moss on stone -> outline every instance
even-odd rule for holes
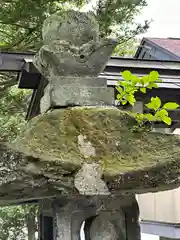
[[[21,152],[39,159],[42,161],[54,161],[66,169],[70,169],[73,171],[79,169],[83,162],[99,162],[103,168],[105,176],[115,176],[121,173],[125,173],[129,171],[133,171],[151,167],[164,162],[168,162],[173,161],[173,155],[179,153],[180,137],[173,135],[169,135],[154,133],[142,132],[134,133],[131,130],[136,121],[130,117],[126,113],[115,108],[78,108],[72,108],[55,110],[46,114],[37,117],[30,121],[26,129],[17,140],[13,143],[12,147]],[[78,136],[80,135],[87,136],[86,140],[90,142],[95,149],[96,155],[85,159],[78,146]]]

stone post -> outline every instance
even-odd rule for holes
[[[45,21],[42,32],[44,44],[38,53],[35,58],[34,63],[37,68],[48,81],[48,85],[44,90],[44,95],[41,100],[41,113],[44,114],[49,111],[59,108],[78,107],[113,107],[115,99],[113,89],[107,87],[106,79],[98,78],[99,73],[103,70],[115,47],[117,42],[111,39],[101,39],[99,35],[99,27],[93,14],[73,11],[68,11],[63,13],[53,15]],[[139,213],[137,203],[133,194],[112,194],[103,179],[101,166],[97,163],[84,163],[81,168],[76,174],[74,178],[74,185],[77,191],[77,195],[51,201],[49,213],[53,220],[53,240],[80,240],[80,229],[83,222],[85,222],[85,235],[87,240],[139,240],[140,236],[138,220]],[[89,141],[83,135],[79,135],[78,140],[79,148],[82,156],[86,159],[95,156],[95,150]],[[41,210],[45,216],[46,207]]]
[[[57,199],[51,202],[51,214],[53,221],[53,233],[54,240],[80,240],[80,230],[83,223],[85,221],[84,228],[85,240],[97,240],[101,239],[112,240],[116,239],[127,240],[140,240],[140,231],[139,224],[138,220],[139,216],[138,206],[136,200],[133,195],[125,196],[115,196],[117,195],[105,196],[100,195],[96,196],[88,196],[75,197],[67,199]],[[48,232],[49,226],[47,220],[44,224],[46,235],[42,235],[42,239],[48,239],[52,231]],[[48,218],[47,209],[40,209],[44,214],[50,221],[50,215]]]

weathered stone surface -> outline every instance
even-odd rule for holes
[[[98,76],[100,72],[104,69],[106,63],[110,57],[113,50],[117,43],[116,41],[109,39],[101,39],[99,36],[99,28],[94,16],[90,13],[86,13],[69,10],[69,11],[53,15],[46,20],[43,27],[43,34],[44,44],[35,58],[34,63],[37,68],[46,78],[54,76],[77,76]]]
[[[49,81],[54,88],[59,88],[61,86],[69,86],[80,87],[84,86],[88,87],[107,87],[107,80],[106,78],[90,77],[66,77],[62,76],[58,77],[57,76],[49,78]]]
[[[93,147],[91,142],[87,140],[87,136],[81,134],[81,135],[78,136],[78,147],[80,151],[84,156],[84,158],[88,158],[92,156],[96,156],[96,149]]]
[[[102,78],[86,77],[54,77],[50,79],[50,83],[47,86],[44,91],[44,95],[41,100],[40,105],[41,113],[44,113],[53,108],[68,106],[93,106],[108,105],[112,106],[114,103],[114,88],[107,88],[107,80]]]
[[[70,42],[72,44],[76,44],[74,45],[80,46],[90,40],[95,41],[98,39],[99,35],[99,26],[95,18],[94,14],[90,12],[88,13],[76,12],[72,10],[70,10],[66,12],[65,11],[61,12],[58,14],[54,14],[52,15],[44,21],[44,23],[42,31],[42,35],[45,42],[49,43],[55,40],[59,40],[59,39]]]
[[[62,77],[54,77],[50,78],[50,82],[47,86],[44,91],[44,95],[40,102],[40,107],[41,113],[45,113],[50,109],[65,106],[77,106],[82,105],[80,106],[91,105],[89,106],[96,105],[114,105],[114,89],[107,89],[107,79],[102,78],[88,77],[66,77],[60,76]]]
[[[41,113],[43,113],[51,109],[59,107],[72,106],[112,106],[114,103],[114,90],[113,88],[101,87],[88,87],[84,86],[78,87],[68,85],[66,86],[59,86],[59,87],[49,84],[49,85],[42,99],[41,100]]]
[[[179,150],[180,138],[176,136],[155,133],[141,132],[132,132],[132,126],[136,122],[125,113],[115,108],[91,108],[75,107],[73,108],[56,110],[35,118],[27,124],[27,130],[13,143],[12,148],[18,152],[22,152],[25,155],[37,160],[32,162],[39,168],[38,172],[32,170],[27,173],[31,176],[41,176],[46,178],[51,186],[51,190],[57,190],[70,194],[78,194],[74,184],[74,178],[76,174],[81,168],[84,163],[99,163],[103,171],[103,179],[108,185],[109,190],[112,192],[123,191],[139,193],[164,189],[174,188],[179,185],[180,167]],[[80,135],[87,136],[84,140],[91,149],[90,154],[86,157],[79,144],[78,139]]]
[[[98,164],[94,163],[90,164],[85,163],[76,175],[75,178],[75,186],[81,195],[85,195],[89,196],[94,195],[109,195],[110,193],[105,183],[106,182],[103,182],[101,178],[102,176],[102,172],[101,168]]]
[[[119,239],[114,225],[109,221],[109,217],[105,217],[102,215],[103,216],[98,216],[92,223],[91,229],[90,232],[90,239],[95,240],[103,239],[104,240],[117,240]]]
[[[123,192],[142,193],[153,191],[172,189],[180,185],[180,164],[179,151],[180,140],[179,136],[161,134],[157,133],[139,132],[132,132],[132,126],[136,122],[125,113],[115,108],[87,108],[76,107],[67,109],[57,110],[37,117],[31,120],[22,134],[11,146],[0,145],[0,205],[17,202],[56,196],[78,196],[79,193],[75,186],[74,182],[76,174],[80,170],[84,163],[99,163],[103,172],[102,178],[111,193],[118,194]],[[83,140],[78,136],[86,136]]]
[[[52,163],[54,164],[40,162],[32,157],[28,157],[21,153],[13,150],[10,146],[2,143],[0,143],[0,162],[1,166],[0,173],[0,206],[2,206],[17,203],[32,201],[43,198],[52,197],[59,195],[65,195],[70,193],[72,194],[77,192],[72,188],[74,179],[69,175],[67,178],[66,174],[72,173],[69,171],[64,170],[59,166],[58,168],[56,163]],[[55,172],[54,170],[58,170]]]

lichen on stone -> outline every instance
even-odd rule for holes
[[[27,125],[27,129],[13,145],[13,148],[19,151],[36,158],[41,161],[58,163],[62,168],[74,171],[78,170],[84,162],[96,162],[101,164],[105,177],[112,176],[116,176],[121,173],[123,174],[132,171],[141,170],[146,168],[150,168],[159,164],[173,161],[173,156],[179,152],[180,138],[176,136],[154,133],[143,132],[135,133],[130,130],[135,123],[135,120],[128,116],[128,114],[115,108],[93,108],[77,107],[75,108],[61,109],[53,111],[35,118]],[[79,149],[78,136],[81,135],[86,136],[89,143],[91,143],[96,152],[87,158]]]

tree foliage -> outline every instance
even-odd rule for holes
[[[21,50],[19,51],[36,50],[41,46],[41,30],[43,22],[47,16],[58,11],[63,11],[67,8],[80,8],[88,2],[84,0],[76,0],[72,1],[62,0],[57,1],[53,0],[1,0],[0,19],[0,48],[8,50]],[[98,0],[96,6],[93,10],[97,17],[102,35],[112,35],[118,39],[120,43],[124,42],[149,28],[147,20],[144,25],[135,23],[134,19],[136,16],[146,4],[146,0]]]
[[[14,139],[20,131],[25,123],[25,113],[27,110],[27,99],[28,94],[27,96],[28,91],[20,90],[18,89],[16,85],[9,88],[2,92],[0,90],[0,141],[10,141]]]
[[[105,35],[113,35],[118,39],[120,44],[121,44],[141,33],[147,30],[149,26],[149,22],[145,21],[143,25],[135,22],[135,17],[139,14],[143,7],[145,7],[147,4],[145,0],[99,0],[95,9],[96,11],[97,18],[100,25],[101,32]]]
[[[32,225],[32,219],[35,220],[34,223],[37,223],[35,219],[37,215],[37,206],[35,205],[26,205],[22,206],[15,206],[0,208],[0,239],[3,240],[30,240],[34,240],[33,236],[27,238],[28,227],[29,225],[29,221],[30,221]],[[30,226],[34,228],[34,235],[37,230],[37,224],[34,226]]]
[[[41,30],[43,22],[48,15],[58,11],[64,10],[66,1],[42,0],[16,0],[12,1],[6,0],[1,0],[0,19],[0,26],[1,48],[9,50],[17,50],[21,51],[30,50],[34,50],[38,49],[41,44]],[[78,0],[73,1],[77,6],[81,6],[82,1]]]
[[[113,54],[114,56],[127,57],[134,57],[135,54],[137,50],[139,45],[140,45],[140,43],[139,39],[135,38],[133,38],[123,43],[118,44]]]

